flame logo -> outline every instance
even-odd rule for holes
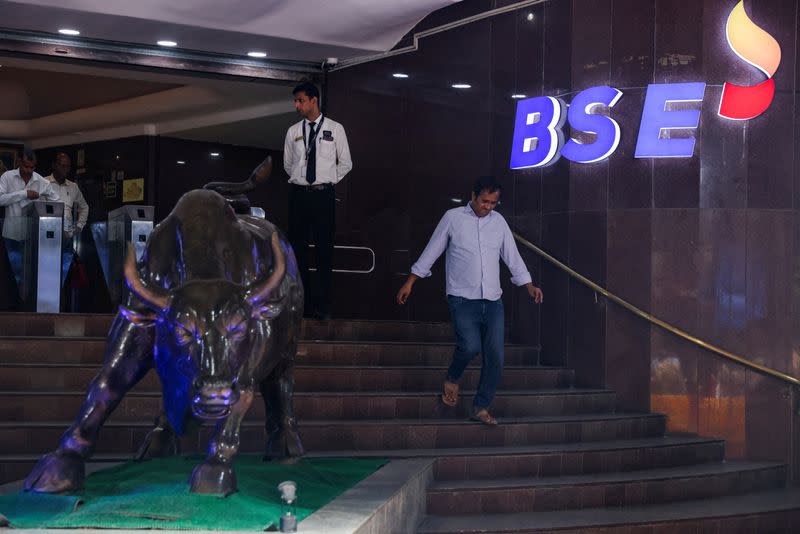
[[[781,58],[781,50],[777,41],[768,33],[754,23],[745,12],[743,0],[741,0],[730,13],[726,26],[726,35],[729,46],[737,56],[766,75],[767,80],[754,86],[740,86],[725,82],[720,102],[719,115],[730,120],[745,120],[754,118],[768,109],[774,96],[774,74],[778,68]]]

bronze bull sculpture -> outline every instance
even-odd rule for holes
[[[131,293],[110,328],[103,366],[91,384],[75,421],[62,437],[57,450],[42,457],[24,483],[27,491],[60,492],[81,489],[85,473],[85,462],[92,454],[102,425],[124,396],[154,366],[162,382],[166,420],[148,436],[150,451],[174,438],[169,426],[180,435],[191,417],[217,422],[205,461],[194,469],[190,479],[191,492],[225,494],[237,491],[233,462],[240,445],[240,425],[259,387],[266,405],[267,457],[277,459],[295,458],[304,454],[292,408],[293,378],[292,369],[303,312],[303,289],[291,246],[272,223],[249,215],[237,217],[231,205],[247,203],[243,193],[268,177],[272,167],[268,157],[243,184],[216,183],[183,195],[167,218],[153,230],[139,266],[130,245],[124,274]],[[231,203],[209,186],[233,198]]]

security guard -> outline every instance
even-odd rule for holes
[[[352,168],[352,161],[345,131],[342,125],[321,114],[318,89],[312,83],[302,83],[293,90],[295,108],[303,119],[289,128],[286,135],[284,150],[284,167],[289,177],[289,238],[294,250],[305,290],[305,316],[326,319],[330,318],[329,309],[333,247],[335,232],[335,194],[334,187]],[[315,289],[309,284],[308,250],[310,232],[313,234],[319,283]]]

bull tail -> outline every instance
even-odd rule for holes
[[[224,182],[220,181],[207,183],[203,188],[214,191],[226,197],[232,197],[238,195],[242,195],[254,190],[258,185],[267,181],[272,173],[272,159],[270,155],[266,159],[255,168],[248,179],[242,182]]]

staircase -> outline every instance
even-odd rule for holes
[[[572,370],[538,365],[538,349],[529,346],[507,345],[504,378],[492,411],[502,422],[495,429],[465,420],[480,370],[475,365],[466,371],[458,408],[446,408],[437,398],[452,350],[450,324],[336,320],[304,322],[297,359],[295,405],[305,447],[316,456],[434,457],[434,482],[427,492],[427,516],[419,528],[419,532],[800,532],[800,491],[786,488],[786,466],[767,462],[724,462],[724,441],[692,436],[664,436],[665,417],[658,414],[616,413],[614,391],[572,388]],[[80,406],[87,386],[101,362],[111,315],[52,315],[0,314],[0,484],[25,477],[40,455],[54,448]],[[129,459],[144,437],[160,408],[159,379],[151,372],[123,401],[102,430],[94,460],[107,462]],[[263,403],[255,402],[242,427],[242,453],[263,451]],[[183,451],[202,451],[212,429],[206,427],[182,440]]]

